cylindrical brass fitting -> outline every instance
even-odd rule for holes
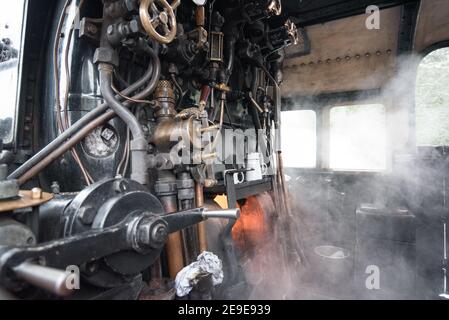
[[[151,142],[161,151],[167,152],[180,141],[184,141],[186,145],[188,144],[192,145],[196,148],[201,148],[201,134],[200,136],[201,121],[194,116],[193,116],[185,120],[177,118],[169,119],[159,123],[156,127]]]
[[[171,118],[175,117],[177,113],[175,109],[176,100],[174,92],[173,87],[170,81],[165,80],[161,80],[158,84],[154,96],[158,103],[156,110],[155,116],[158,120],[162,120],[167,118]]]

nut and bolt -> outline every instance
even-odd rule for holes
[[[52,182],[51,189],[53,194],[60,194],[60,192],[61,192],[59,183],[57,181],[53,181],[55,182]]]
[[[92,24],[88,24],[87,27],[87,29],[88,33],[93,35],[97,34],[98,30],[98,27],[96,25]]]
[[[166,225],[162,223],[159,223],[153,228],[152,233],[152,240],[156,243],[165,243],[168,237],[168,229]]]
[[[131,20],[129,23],[129,30],[132,32],[130,33],[135,33],[139,32],[139,22],[136,20]]]
[[[125,180],[119,180],[114,182],[114,188],[115,192],[120,193],[124,193],[128,191],[129,189],[129,183]]]
[[[138,228],[138,242],[142,245],[151,247],[155,248],[159,248],[163,246],[168,238],[169,234],[167,224],[161,221],[157,222],[152,221],[148,221],[141,224]]]

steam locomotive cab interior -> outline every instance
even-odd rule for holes
[[[449,143],[449,7],[445,0],[387,0],[380,1],[294,0],[21,0],[11,3],[0,0],[0,97],[0,299],[82,299],[199,300],[222,299],[448,299],[447,276],[447,147]]]

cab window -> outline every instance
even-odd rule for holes
[[[316,113],[312,110],[297,110],[295,111],[286,111],[282,113],[282,146],[284,157],[284,166],[292,168],[316,168],[317,137],[317,133],[316,128],[317,124]]]
[[[330,138],[329,163],[330,169],[337,170],[346,170],[377,171],[386,169],[386,111],[384,106],[380,104],[368,104],[364,105],[337,106],[330,109],[330,125],[329,132]]]
[[[449,48],[442,48],[432,52],[423,58],[418,68],[416,87],[416,106],[415,110],[416,116],[416,138],[417,146],[449,146]]]

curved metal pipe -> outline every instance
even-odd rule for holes
[[[141,125],[138,121],[134,114],[123,105],[120,101],[116,99],[115,94],[112,88],[112,78],[114,70],[113,66],[109,64],[104,63],[100,63],[98,68],[99,72],[100,84],[100,90],[103,97],[107,103],[110,108],[124,121],[129,128],[133,136],[133,139],[139,139],[144,138],[144,133]]]
[[[108,104],[103,104],[88,113],[80,119],[59,136],[50,143],[21,166],[10,175],[9,174],[8,179],[18,179],[24,175],[35,166],[41,162],[66,141],[71,139],[82,129],[108,110]],[[133,84],[120,93],[126,96],[131,94],[147,83],[149,81],[148,85],[140,92],[133,97],[133,99],[141,99],[150,95],[155,89],[160,77],[161,71],[161,66],[160,61],[155,51],[147,45],[146,52],[151,58],[151,62],[147,70],[143,76]],[[130,105],[126,101],[123,105]],[[74,144],[85,138],[83,137]],[[119,98],[118,94],[116,97]]]
[[[108,110],[108,104],[102,104],[87,114],[76,122],[64,132],[26,162],[9,176],[8,179],[17,179],[45,158],[49,154],[60,146],[65,141],[69,139],[83,128],[102,114]],[[136,90],[143,85],[150,79],[153,73],[153,65],[151,64],[144,76],[131,86],[121,92],[124,95],[128,95]]]
[[[111,110],[106,113],[95,119],[87,125],[82,128],[70,139],[64,142],[57,148],[48,154],[44,159],[34,166],[19,178],[18,179],[19,185],[22,185],[31,179],[44,169],[54,161],[63,155],[72,148],[80,141],[84,138],[97,127],[107,121],[113,118],[116,114]]]
[[[159,57],[157,53],[157,48],[156,50],[152,48],[141,38],[138,43],[138,47],[142,50],[143,53],[148,54],[152,62],[153,68],[153,75],[146,87],[133,98],[138,99],[143,99],[147,97],[153,93],[156,88],[161,76],[161,63]]]
[[[112,77],[114,72],[114,68],[111,64],[101,63],[99,65],[100,89],[103,97],[106,101],[111,109],[125,122],[132,134],[133,138],[130,145],[131,157],[131,179],[145,185],[149,183],[149,177],[147,156],[148,142],[146,139],[142,126],[132,112],[125,107],[125,105],[115,98],[114,92],[112,88]],[[160,61],[156,58],[156,73],[159,73]],[[141,49],[148,51],[149,46],[145,46]],[[153,83],[151,82],[148,87],[151,90]],[[154,80],[157,77],[153,77]]]

